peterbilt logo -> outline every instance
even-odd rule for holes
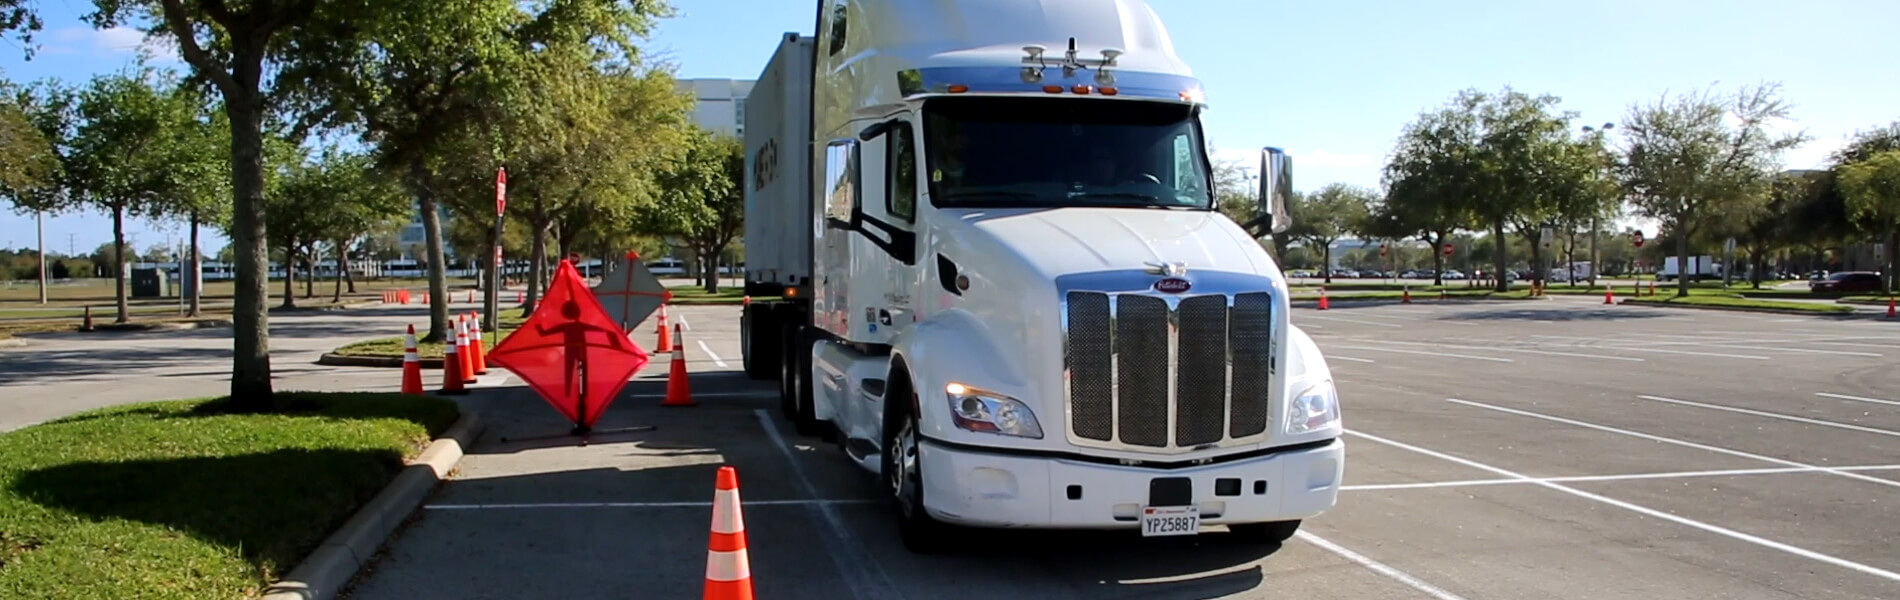
[[[1182,293],[1188,291],[1191,287],[1191,283],[1186,279],[1170,277],[1159,280],[1153,286],[1155,290],[1165,293],[1176,294]]]

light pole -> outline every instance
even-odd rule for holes
[[[1592,290],[1597,286],[1598,273],[1601,268],[1598,247],[1598,243],[1600,227],[1600,218],[1604,210],[1603,206],[1599,205],[1592,211],[1591,238],[1590,282]],[[1581,129],[1586,133],[1594,133],[1600,149],[1608,131],[1614,128],[1614,122],[1605,122],[1599,129],[1591,126],[1585,126]],[[1597,169],[1594,173],[1593,178],[1602,178],[1602,169]]]

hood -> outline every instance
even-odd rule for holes
[[[968,209],[960,212],[958,221],[944,232],[956,237],[988,238],[990,243],[1007,249],[1045,282],[1066,274],[1143,268],[1146,263],[1179,262],[1196,271],[1231,271],[1278,279],[1275,267],[1263,248],[1228,218],[1216,212],[1124,208],[1067,208],[1059,209]]]

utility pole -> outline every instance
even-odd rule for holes
[[[45,258],[44,211],[36,211],[36,221],[38,256],[38,303],[44,305],[48,303],[48,277]]]
[[[1590,261],[1590,282],[1592,290],[1597,286],[1598,273],[1601,269],[1598,241],[1600,236],[1600,219],[1605,207],[1599,206],[1592,214]],[[1583,126],[1584,133],[1595,133],[1600,148],[1609,130],[1614,128],[1614,122],[1606,122],[1599,128],[1594,128],[1590,126]],[[1595,172],[1595,177],[1601,178],[1603,171],[1600,169]]]

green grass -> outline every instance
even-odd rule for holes
[[[741,303],[745,296],[743,287],[721,287],[717,294],[709,294],[701,287],[673,287],[668,289],[674,294],[668,304],[681,305],[736,305]],[[755,297],[751,300],[758,301],[778,300],[779,297]]]
[[[406,340],[403,335],[354,342],[337,348],[331,353],[343,356],[400,358],[404,356]],[[508,309],[496,317],[500,332],[482,331],[483,351],[491,349],[526,321],[520,310]],[[418,358],[442,358],[445,354],[445,343],[418,342],[417,348]],[[426,325],[418,326],[418,338],[427,334]]]
[[[1516,289],[1506,292],[1498,292],[1488,289],[1447,288],[1443,290],[1445,295],[1454,298],[1528,299],[1529,289]],[[1402,300],[1406,291],[1381,291],[1334,293],[1329,290],[1328,301],[1373,300]],[[1421,302],[1436,300],[1440,295],[1440,291],[1414,288],[1411,292],[1412,301]],[[1294,290],[1289,300],[1300,301],[1316,301],[1321,295],[1316,291]]]
[[[50,599],[109,598],[200,599],[250,597],[285,574],[390,481],[400,468],[457,418],[457,406],[445,399],[384,394],[278,393],[278,413],[238,414],[217,399],[149,403],[94,411],[0,435],[0,597]]]
[[[1853,312],[1853,307],[1835,304],[1778,301],[1712,294],[1692,294],[1681,298],[1660,291],[1656,296],[1623,298],[1624,303],[1727,307],[1784,310],[1820,314],[1840,314]]]

